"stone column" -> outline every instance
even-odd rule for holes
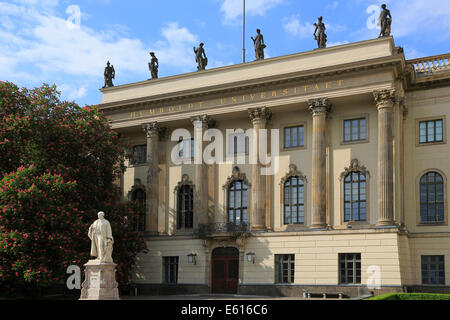
[[[266,230],[266,176],[261,176],[261,165],[259,161],[260,137],[259,129],[266,129],[267,121],[271,119],[272,114],[269,108],[264,107],[260,108],[249,109],[249,118],[253,125],[254,134],[253,139],[255,141],[249,141],[249,144],[254,143],[257,149],[253,151],[255,156],[257,155],[255,163],[252,164],[252,179],[250,211],[251,217],[251,230]]]
[[[312,154],[312,220],[309,228],[317,229],[324,228],[326,227],[326,188],[327,184],[326,177],[327,177],[326,170],[326,123],[327,115],[331,109],[328,98],[322,98],[318,99],[309,100],[309,109],[311,112],[313,117]]]
[[[161,131],[161,128],[156,121],[151,123],[143,124],[143,128],[146,133],[147,141],[147,166],[148,164],[147,177],[146,202],[146,207],[147,211],[146,216],[146,231],[151,233],[158,234],[158,219],[159,201],[158,178],[159,139]]]
[[[377,226],[387,226],[394,225],[393,202],[393,129],[394,121],[393,108],[395,100],[395,90],[382,90],[374,92],[375,101],[378,111],[378,217]]]
[[[203,159],[203,151],[206,145],[203,139],[204,131],[208,129],[209,124],[212,120],[206,115],[202,115],[200,116],[192,117],[191,121],[194,127],[194,150],[195,180],[194,178],[195,188],[195,203],[194,201],[195,215],[197,224],[206,224],[209,222],[208,215],[208,187],[207,166]]]

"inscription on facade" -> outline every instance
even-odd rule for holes
[[[275,90],[271,90],[255,92],[238,95],[225,96],[210,100],[174,105],[151,107],[153,106],[144,107],[139,110],[129,112],[126,118],[122,115],[121,115],[120,119],[112,119],[115,120],[130,120],[168,114],[202,110],[208,108],[230,106],[255,102],[261,102],[268,101],[279,98],[299,96],[312,93],[342,88],[344,85],[344,80],[332,80],[334,81],[321,82],[305,84],[292,87],[279,88]]]

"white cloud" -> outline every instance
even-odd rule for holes
[[[327,47],[331,47],[336,46],[347,44],[349,43],[348,41],[344,40],[345,41],[329,42],[327,43]]]
[[[184,71],[194,71],[195,62],[193,48],[194,46],[198,47],[199,43],[198,37],[190,32],[187,28],[178,26],[180,25],[176,22],[169,22],[161,30],[164,40],[158,41],[150,51],[154,51],[159,60],[161,65],[165,65],[180,68]],[[208,51],[206,47],[204,51]]]
[[[68,22],[68,15],[59,16],[51,10],[44,10],[43,7],[54,8],[59,4],[57,0],[36,1],[32,0],[15,0],[15,3],[0,1],[0,39],[0,80],[7,80],[29,86],[39,86],[42,82],[57,83],[64,97],[71,100],[86,97],[89,90],[96,90],[103,85],[103,71],[108,59],[116,69],[116,85],[138,78],[144,80],[150,76],[147,65],[150,60],[149,51],[156,51],[161,64],[167,69],[180,68],[186,71],[195,71],[195,61],[192,47],[198,44],[197,36],[192,34],[187,28],[179,26],[177,22],[168,23],[161,30],[162,40],[157,42],[151,50],[141,40],[127,36],[126,28],[116,25],[108,26],[108,30],[94,31],[81,23],[80,28],[73,28],[73,21]]]
[[[413,36],[417,38],[424,37],[438,41],[450,38],[450,1],[434,0],[429,0],[425,1],[421,0],[390,0],[384,1],[378,0],[376,6],[378,7],[385,2],[393,17],[392,28],[392,35],[397,38],[402,37]],[[379,36],[379,28],[372,30],[367,27],[356,30],[352,34],[354,40],[360,40]],[[374,17],[367,16],[369,26],[373,24],[372,17],[377,21],[378,14]],[[354,0],[357,5],[362,3],[358,0]],[[375,4],[372,1],[371,7]],[[373,14],[368,12],[366,14]]]
[[[66,97],[70,100],[75,100],[80,99],[85,97],[88,91],[86,87],[75,88],[72,86],[67,84],[63,84],[58,87],[59,92],[60,90],[62,94],[62,95]]]
[[[421,0],[397,0],[387,5],[393,17],[393,24],[392,28],[395,36],[405,36],[417,33],[434,33],[437,37],[441,36],[450,37],[450,1],[434,0],[429,0],[425,1]]]
[[[25,72],[36,73],[34,69],[38,69],[42,78],[53,75],[57,78],[60,75],[96,78],[102,76],[104,67],[108,59],[118,66],[118,74],[131,72],[136,73],[142,72],[140,68],[147,58],[147,51],[140,40],[121,37],[109,38],[82,25],[79,29],[70,27],[66,20],[57,16],[37,10],[32,7],[37,2],[29,0],[21,0],[20,2],[31,6],[9,4],[0,1],[0,8],[7,8],[1,13],[6,14],[9,19],[10,30],[14,24],[15,32],[0,30],[0,58],[0,63],[8,56],[9,67],[6,73],[2,72],[2,76],[10,79],[16,77],[18,73]],[[57,4],[57,1],[44,1],[51,5]]]
[[[337,1],[333,1],[333,2],[327,5],[326,8],[327,9],[335,9],[339,6],[339,2]]]
[[[243,10],[243,0],[219,0],[223,3],[220,9],[224,16],[224,23],[237,23],[238,17],[242,16]],[[246,0],[246,14],[256,16],[264,16],[266,12],[270,10],[284,2],[284,0]]]
[[[284,18],[282,21],[283,23],[283,27],[285,31],[294,36],[298,36],[301,40],[302,39],[314,36],[313,35],[314,31],[315,28],[313,24],[309,22],[302,23],[301,24],[300,19],[298,15],[297,16],[293,16],[288,18]]]

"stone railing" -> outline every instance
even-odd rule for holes
[[[221,223],[199,224],[197,232],[198,232],[199,236],[210,236],[214,234],[224,234],[226,233],[235,235],[239,235],[249,231],[250,229],[249,224],[243,222],[239,223],[229,222],[223,222]]]
[[[407,63],[413,66],[416,76],[427,76],[447,71],[448,73],[450,70],[450,53],[446,54],[422,58],[410,60],[407,61]]]

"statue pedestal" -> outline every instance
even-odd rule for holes
[[[101,262],[98,260],[89,260],[89,262],[85,264],[85,280],[82,285],[81,295],[80,300],[120,300],[118,289],[118,284],[115,277],[116,268],[116,264]]]

